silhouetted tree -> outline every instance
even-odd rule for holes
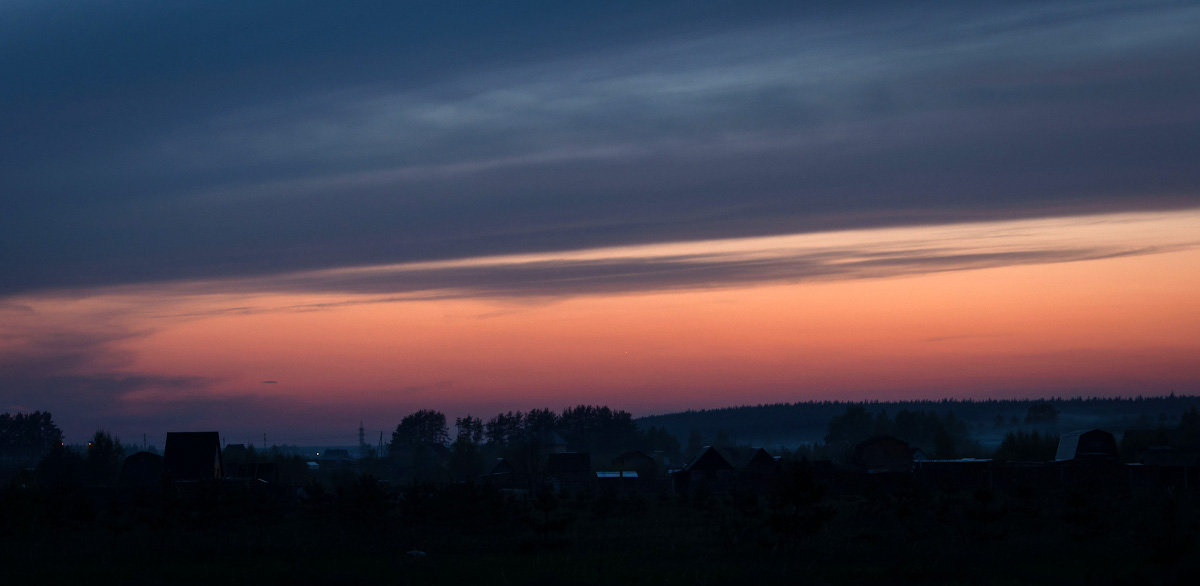
[[[654,426],[650,426],[648,429],[640,433],[639,445],[642,450],[648,453],[661,452],[667,458],[674,462],[678,462],[682,456],[681,445],[678,439],[664,428]]]
[[[564,409],[559,421],[561,433],[571,448],[581,452],[602,452],[613,455],[636,447],[637,437],[637,427],[629,413],[604,406],[581,405],[573,408]],[[600,461],[607,460],[602,455]]]
[[[38,483],[45,487],[54,489],[82,485],[84,478],[84,462],[83,458],[60,443],[52,448],[39,463],[37,469]]]
[[[712,445],[717,448],[727,448],[731,446],[732,442],[727,432],[723,429],[718,429]]]
[[[965,422],[957,418],[952,411],[940,416],[936,411],[912,411],[905,409],[897,413],[889,433],[907,442],[912,446],[921,448],[927,453],[939,459],[952,459],[958,457],[960,452],[970,444],[968,429]]]
[[[444,443],[448,440],[448,428],[444,414],[437,411],[423,409],[404,417],[392,435],[388,456],[391,461],[407,469],[408,474],[415,480],[424,481],[444,481],[446,460]]]
[[[1182,414],[1179,419],[1178,434],[1178,447],[1182,449],[1200,449],[1200,411],[1194,406]]]
[[[115,484],[124,456],[125,450],[119,439],[111,436],[107,431],[97,430],[88,445],[85,460],[86,480],[88,484],[107,486]]]
[[[1032,424],[1053,423],[1057,421],[1059,412],[1052,402],[1041,400],[1034,403],[1028,408],[1025,420],[1025,424]]]
[[[994,455],[994,459],[1001,461],[1031,461],[1044,462],[1054,459],[1057,449],[1058,438],[1051,434],[1042,434],[1036,430],[1029,432],[1019,430],[1007,433]]]
[[[957,445],[952,435],[943,427],[935,431],[934,442],[934,457],[938,459],[954,459],[958,457],[958,452]]]
[[[836,416],[830,420],[825,440],[831,456],[844,460],[849,458],[856,444],[874,435],[888,432],[888,421],[885,413],[881,412],[880,416],[872,417],[863,404],[852,404],[847,406],[846,411],[841,415]]]
[[[437,443],[444,443],[449,440],[448,429],[445,415],[438,411],[422,409],[403,418],[401,422],[393,433],[388,449],[398,451],[424,444]]]
[[[703,438],[699,432],[695,430],[691,430],[689,434],[686,450],[684,455],[687,460],[691,460],[697,456],[703,448],[705,444]]]
[[[0,414],[0,461],[10,461],[33,464],[49,453],[51,449],[64,443],[62,433],[53,422],[50,412],[35,411],[32,413],[11,415],[7,413]]]
[[[488,443],[497,446],[506,446],[519,440],[523,432],[524,415],[519,411],[511,411],[493,416],[485,425],[485,436]]]
[[[524,429],[526,434],[530,437],[539,437],[557,431],[560,423],[559,416],[549,409],[537,409],[535,408],[526,413],[524,419]]]
[[[458,480],[470,480],[483,473],[483,456],[477,443],[473,441],[469,435],[459,434],[451,447],[451,455],[449,463],[449,471],[451,478]]]
[[[481,419],[468,415],[464,417],[456,418],[455,425],[457,432],[456,437],[467,437],[472,443],[477,444],[482,443],[484,436],[484,425]]]

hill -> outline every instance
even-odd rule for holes
[[[1015,429],[1037,429],[1054,432],[1093,427],[1117,431],[1129,429],[1152,429],[1162,425],[1173,426],[1178,424],[1179,415],[1191,407],[1200,406],[1200,396],[1171,396],[1120,398],[1065,398],[994,400],[947,399],[937,400],[854,402],[840,401],[819,401],[750,405],[647,416],[635,420],[641,429],[656,426],[665,428],[685,443],[694,431],[706,443],[713,443],[721,432],[733,443],[794,448],[823,441],[829,421],[852,405],[863,405],[872,415],[884,410],[891,416],[903,410],[933,412],[943,415],[951,412],[966,423],[973,439],[984,446],[997,446],[1004,434]],[[1058,413],[1051,419],[1031,418],[1030,407],[1046,403],[1052,405]]]

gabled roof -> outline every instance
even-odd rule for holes
[[[764,448],[759,448],[754,450],[741,467],[743,470],[751,472],[772,472],[776,470],[778,466],[778,462]]]
[[[163,462],[163,469],[176,481],[190,481],[215,478],[220,476],[223,470],[219,436],[218,432],[171,432],[167,433]]]
[[[687,473],[693,471],[704,471],[733,470],[733,466],[712,446],[705,446],[701,453],[684,467],[680,472]]]
[[[498,458],[495,466],[491,469],[490,474],[506,474],[513,473],[515,469],[509,461],[504,458]]]

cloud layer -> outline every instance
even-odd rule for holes
[[[6,213],[0,216],[0,295],[49,288],[259,275],[391,263],[887,225],[1200,205],[1200,73],[1200,9],[1190,3],[1072,3],[894,7],[886,3],[858,8],[788,3],[751,10],[737,3],[698,8],[692,3],[593,7],[529,4],[448,3],[333,7],[318,3],[156,7],[130,1],[52,11],[42,3],[3,7],[0,107],[0,172],[5,178]],[[588,274],[624,274],[637,268],[576,267]]]

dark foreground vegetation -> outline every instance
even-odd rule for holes
[[[347,478],[327,490],[317,482],[296,493],[260,483],[211,481],[156,490],[88,490],[78,486],[51,490],[10,482],[0,500],[0,571],[6,584],[58,583],[259,584],[678,584],[779,583],[834,584],[1200,584],[1200,558],[1195,544],[1200,518],[1194,491],[1130,490],[1127,485],[1017,486],[1005,490],[939,488],[907,476],[875,479],[850,492],[832,495],[806,462],[787,464],[777,488],[765,496],[739,492],[623,496],[604,494],[509,493],[478,483],[386,485],[369,475]]]
[[[313,463],[282,449],[221,444],[217,432],[168,433],[164,456],[141,451],[130,456],[120,441],[99,430],[85,446],[68,447],[48,413],[0,416],[0,460],[6,472],[0,492],[0,584],[730,584],[1200,584],[1200,478],[1200,413],[1193,398],[1181,398],[1162,416],[1123,430],[1053,431],[1063,413],[1051,402],[1031,402],[1018,420],[994,418],[1004,437],[996,449],[981,448],[969,422],[947,411],[902,409],[893,413],[851,403],[826,421],[822,443],[771,452],[735,442],[722,432],[707,446],[695,431],[684,445],[662,427],[640,428],[627,413],[597,407],[505,413],[485,422],[468,416],[457,420],[453,442],[444,415],[423,409],[403,419],[385,450],[362,446],[358,458],[344,451]]]

